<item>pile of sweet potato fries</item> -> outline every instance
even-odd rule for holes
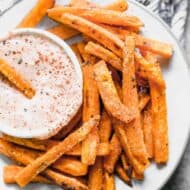
[[[55,184],[67,188],[72,188],[78,190],[116,190],[115,183],[114,172],[126,183],[132,185],[131,180],[143,180],[145,170],[150,165],[150,161],[154,161],[158,164],[165,164],[168,160],[168,137],[167,114],[165,88],[165,82],[163,78],[158,60],[158,56],[168,59],[172,56],[172,45],[144,37],[140,34],[140,30],[144,25],[142,21],[136,16],[129,16],[127,12],[128,6],[126,0],[117,0],[113,3],[103,7],[87,0],[72,0],[68,6],[62,6],[54,5],[54,0],[37,0],[39,1],[18,26],[19,28],[28,27],[35,27],[46,14],[53,20],[58,22],[58,25],[47,30],[65,40],[80,34],[83,34],[83,41],[71,45],[81,65],[84,83],[83,88],[83,105],[74,118],[57,135],[50,139],[45,140],[29,139],[23,139],[4,135],[0,140],[0,152],[20,164],[4,166],[4,183],[17,183],[21,188],[32,182],[39,182],[49,184]]]

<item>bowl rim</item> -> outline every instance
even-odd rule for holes
[[[10,127],[8,128],[4,127],[0,127],[0,131],[3,133],[16,137],[23,138],[33,138],[46,139],[54,135],[60,130],[64,128],[71,120],[76,114],[82,104],[82,93],[83,81],[82,72],[79,61],[73,51],[65,41],[53,34],[47,31],[41,29],[27,28],[22,28],[18,29],[15,29],[10,31],[10,32],[3,36],[1,36],[1,40],[4,40],[10,37],[10,36],[26,34],[32,35],[36,35],[44,37],[57,45],[63,49],[70,59],[74,66],[79,83],[81,87],[81,93],[80,91],[81,96],[79,104],[77,109],[73,113],[72,118],[71,116],[63,127],[55,129],[52,130],[56,132],[54,132],[50,135],[48,135],[49,133],[48,129],[44,128],[44,130],[39,129],[31,130],[29,133],[29,130],[17,129],[19,128],[15,129]]]

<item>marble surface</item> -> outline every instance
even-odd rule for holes
[[[189,179],[190,173],[190,140],[189,138],[189,142],[186,148],[186,150],[182,159],[178,167],[175,172],[171,178],[162,190],[190,190],[190,177]],[[189,13],[187,21],[186,36],[185,47],[185,51],[188,59],[189,69],[190,67],[190,0],[189,2],[189,9],[188,13]]]

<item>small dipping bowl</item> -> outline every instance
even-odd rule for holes
[[[61,124],[61,117],[59,121],[58,119],[60,125],[48,125],[48,127],[42,126],[35,127],[31,129],[28,126],[24,127],[14,127],[15,123],[19,123],[18,117],[13,120],[18,122],[9,122],[8,123],[9,119],[3,120],[3,118],[7,118],[13,119],[14,114],[13,113],[8,114],[6,111],[3,117],[0,113],[0,132],[13,136],[23,138],[33,138],[46,139],[56,134],[68,124],[75,115],[81,106],[82,102],[82,87],[83,83],[82,76],[82,72],[78,61],[75,55],[69,46],[61,39],[53,34],[43,30],[39,29],[32,29],[28,28],[26,29],[16,29],[12,31],[6,36],[0,39],[1,43],[5,39],[14,39],[14,36],[26,36],[28,35],[33,37],[35,36],[42,37],[42,39],[47,39],[51,43],[57,46],[61,49],[63,49],[63,53],[65,52],[70,61],[73,65],[72,68],[74,68],[75,76],[76,76],[75,81],[71,81],[69,85],[76,85],[72,83],[75,83],[79,86],[73,96],[76,102],[72,104],[72,108],[69,108],[69,114],[63,118],[65,119]],[[5,102],[11,100],[5,97],[0,95],[0,103],[1,109],[6,109]],[[31,100],[26,98],[22,93],[23,97],[23,101],[19,94],[19,101],[20,99],[19,105],[21,105],[23,110],[23,104],[29,104]],[[72,96],[66,96],[63,92],[63,97],[60,97],[66,102],[72,98]],[[26,115],[27,121],[35,122],[35,116],[32,121],[30,117],[30,112]],[[18,111],[18,115],[20,110],[13,110],[13,112]],[[64,106],[60,109],[64,111]],[[52,110],[52,112],[46,114],[54,114]],[[11,94],[12,97],[14,98],[14,94]],[[68,102],[67,106],[69,107],[70,105]],[[3,103],[3,97],[5,98]],[[0,90],[4,89],[2,87]],[[19,74],[23,74],[19,72]],[[49,92],[53,92],[53,90]],[[35,98],[36,94],[35,96],[32,98]],[[19,91],[18,89],[15,90]],[[68,79],[69,81],[69,76]],[[64,89],[64,84],[63,87]],[[15,99],[16,101],[16,96]],[[17,107],[18,109],[18,104]]]

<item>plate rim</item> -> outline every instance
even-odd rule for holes
[[[134,0],[126,0],[129,2],[134,5],[139,7],[149,14],[149,15],[157,20],[160,24],[164,26],[164,27],[173,39],[177,46],[181,55],[185,62],[188,75],[189,80],[190,82],[190,65],[188,63],[188,59],[185,53],[185,51],[181,44],[179,42],[176,37],[171,30],[166,22],[161,19],[160,17],[143,5],[138,2]],[[181,162],[186,150],[188,143],[190,139],[190,123],[189,121],[188,128],[188,136],[184,141],[184,146],[182,148],[182,152],[177,161],[175,167],[171,168],[171,172],[170,173],[163,181],[159,188],[160,189],[164,187],[173,175],[176,170]],[[190,87],[189,88],[190,90]]]

